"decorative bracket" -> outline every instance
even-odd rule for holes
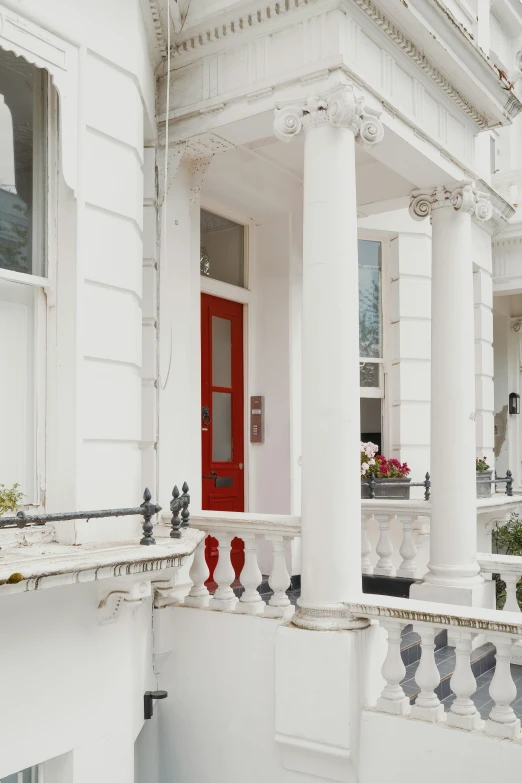
[[[98,605],[99,615],[99,624],[103,625],[115,622],[119,617],[124,605],[129,605],[133,614],[144,602],[145,599],[151,595],[151,582],[146,582],[142,581],[133,583],[128,589],[122,589],[114,590],[106,594],[102,599]]]

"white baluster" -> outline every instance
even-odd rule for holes
[[[361,569],[363,574],[373,574],[373,568],[369,557],[372,550],[368,535],[368,517],[363,512],[361,520]],[[369,519],[373,519],[373,515],[371,515]]]
[[[245,558],[244,565],[240,575],[240,581],[244,589],[244,591],[235,607],[236,613],[255,614],[262,614],[265,608],[265,604],[258,591],[258,587],[262,581],[262,575],[258,565],[258,542],[254,533],[245,533],[241,535],[244,542],[244,554]]]
[[[374,569],[373,574],[390,576],[394,576],[394,568],[390,558],[394,551],[389,532],[390,515],[374,515],[379,523],[379,539],[376,547],[376,551],[379,556],[379,559]]]
[[[436,665],[434,656],[435,646],[435,636],[438,630],[436,627],[414,626],[414,629],[421,635],[421,659],[415,677],[417,683],[421,690],[411,711],[412,717],[433,722],[441,721],[444,717],[444,708],[434,691],[440,681],[440,675]]]
[[[447,724],[463,729],[472,730],[477,728],[481,719],[480,715],[470,697],[476,690],[476,681],[471,668],[472,636],[471,631],[459,631],[453,634],[455,641],[456,662],[455,669],[450,681],[450,687],[456,697],[451,706],[447,718]]]
[[[272,570],[269,579],[269,585],[274,593],[265,609],[265,616],[274,617],[289,617],[294,613],[294,609],[285,591],[290,587],[291,579],[286,564],[286,551],[285,538],[281,535],[266,535],[265,539],[272,542],[273,554],[273,561]]]
[[[506,601],[504,607],[504,611],[521,612],[517,599],[516,592],[517,584],[520,578],[518,574],[511,573],[507,573],[501,574],[501,580],[505,582],[506,586]]]
[[[400,684],[404,677],[406,670],[402,660],[400,647],[402,623],[382,619],[379,624],[387,630],[388,640],[388,648],[386,657],[381,671],[386,683],[381,695],[377,701],[376,708],[380,711],[398,715],[409,715],[411,710],[410,701]]]
[[[413,517],[401,515],[400,519],[402,524],[403,534],[400,550],[402,561],[396,575],[400,577],[412,578],[416,577],[417,566],[415,561],[417,554],[417,548],[415,544],[413,530]]]
[[[193,584],[189,592],[184,601],[185,605],[201,608],[208,608],[210,595],[205,583],[209,576],[209,570],[206,562],[205,551],[205,543],[206,539],[203,539],[195,551],[193,561],[189,573],[190,578]]]
[[[235,535],[227,533],[216,533],[215,536],[218,541],[218,561],[214,573],[214,580],[218,586],[212,598],[210,598],[209,605],[211,609],[226,611],[233,611],[238,600],[233,591],[231,585],[235,578],[235,573],[231,561],[231,542]]]
[[[496,668],[489,689],[489,694],[495,703],[485,724],[486,733],[498,737],[513,739],[519,735],[521,728],[521,723],[510,705],[516,699],[517,689],[512,677],[510,668],[511,658],[512,638],[502,635],[488,634],[488,639],[496,646]]]

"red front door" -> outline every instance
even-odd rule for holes
[[[202,293],[201,306],[202,457],[202,507],[207,510],[244,511],[244,403],[243,364],[243,307],[239,304]],[[232,561],[238,577],[243,565],[243,543],[235,538],[232,547]],[[217,559],[217,541],[208,537],[206,546],[207,560],[211,573],[210,582]]]

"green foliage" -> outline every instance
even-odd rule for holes
[[[487,464],[486,457],[482,457],[484,458],[477,458],[476,461],[476,471],[478,472],[482,472],[490,470],[490,466]]]
[[[9,512],[16,512],[23,499],[23,493],[19,491],[19,484],[15,483],[11,488],[6,488],[5,484],[0,484],[0,514],[5,514]]]
[[[496,529],[492,534],[493,550],[495,554],[503,554],[515,556],[522,556],[522,521],[517,513],[513,512],[507,524]],[[503,609],[506,599],[506,594],[505,583],[500,579],[500,575],[494,574],[493,576],[496,581],[496,597],[497,609]],[[518,581],[516,590],[518,603],[522,610],[522,580]]]

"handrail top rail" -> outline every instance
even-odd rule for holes
[[[493,573],[515,573],[522,577],[522,556],[516,556],[503,554],[485,553],[477,553],[477,560],[480,566],[481,572],[492,574]]]
[[[299,535],[301,531],[301,516],[280,514],[266,514],[239,512],[203,511],[191,515],[191,522],[193,527],[200,528],[204,530],[217,529],[245,530],[252,531],[280,533],[287,533],[295,535]]]
[[[362,603],[344,602],[348,609],[355,617],[364,617],[368,619],[401,620],[407,624],[411,622],[446,627],[462,628],[480,632],[488,631],[508,634],[517,637],[522,637],[522,614],[520,613],[473,607],[466,607],[447,604],[436,604],[436,609],[431,602],[385,596],[375,596],[365,595]]]

